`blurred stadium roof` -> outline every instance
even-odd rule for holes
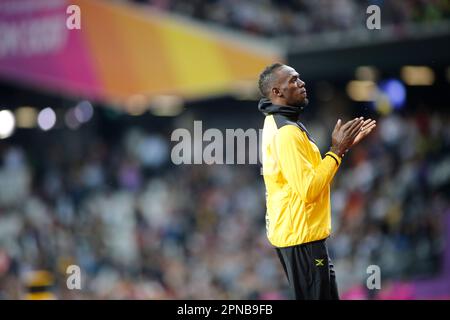
[[[291,14],[295,18],[289,27],[274,27],[269,23],[277,17],[280,21],[273,22],[276,26],[285,21],[269,7],[261,9],[259,3],[251,1],[232,14],[234,30],[212,20],[220,18],[209,17],[198,19],[197,11],[203,12],[210,7],[198,9],[196,5],[209,5],[201,1],[194,5],[178,1],[166,1],[168,8],[160,8],[156,1],[140,1],[44,0],[39,2],[2,0],[0,4],[0,36],[2,43],[0,50],[0,80],[78,99],[87,99],[130,112],[153,104],[165,109],[177,104],[180,99],[199,99],[236,93],[257,96],[256,78],[263,67],[275,61],[283,61],[295,66],[306,80],[349,79],[358,66],[374,66],[381,70],[395,71],[406,65],[423,65],[441,69],[447,67],[450,50],[450,23],[444,14],[437,20],[412,21],[406,20],[400,24],[393,24],[397,18],[382,24],[382,30],[368,30],[363,22],[367,15],[358,7],[351,12],[361,12],[360,18],[349,19],[350,13],[339,16],[341,8],[336,8],[337,20],[326,23],[325,13],[308,2],[303,2],[315,8],[297,8],[289,1],[285,2],[270,1],[284,14]],[[66,25],[68,4],[78,4],[81,9],[81,30],[67,30]],[[295,26],[299,22],[309,21],[310,30]],[[306,17],[304,12],[310,12],[320,17]],[[218,6],[228,4],[220,2],[213,5]],[[324,30],[315,33],[318,26]]]

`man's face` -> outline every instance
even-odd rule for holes
[[[276,71],[278,80],[276,86],[279,91],[279,97],[285,100],[286,105],[300,107],[305,107],[308,103],[307,95],[305,87],[305,83],[301,80],[299,75],[296,70],[291,67],[287,66],[283,66]]]

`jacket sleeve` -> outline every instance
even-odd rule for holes
[[[318,165],[314,168],[311,157],[312,155],[308,145],[305,145],[310,141],[305,139],[300,129],[292,125],[287,125],[279,129],[275,143],[275,147],[282,174],[285,178],[292,189],[300,195],[301,199],[307,203],[313,202],[322,191],[326,187],[330,184],[341,162],[341,158],[332,152],[328,152]]]

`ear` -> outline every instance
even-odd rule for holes
[[[281,91],[277,88],[275,87],[276,88],[272,88],[272,91],[271,89],[273,95],[279,97],[283,96],[282,95]]]

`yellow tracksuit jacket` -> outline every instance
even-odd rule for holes
[[[327,238],[330,234],[331,226],[330,184],[341,162],[341,157],[331,152],[327,152],[324,159],[306,129],[298,120],[298,114],[292,113],[292,107],[281,107],[262,100],[258,108],[266,114],[264,124],[262,142],[262,154],[263,172],[266,189],[266,221],[267,235],[271,244],[277,247],[286,247],[310,242]],[[268,109],[272,113],[267,113]]]

